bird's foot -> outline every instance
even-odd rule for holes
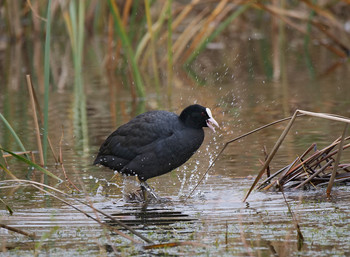
[[[162,198],[158,196],[154,190],[144,181],[141,181],[140,187],[141,187],[142,194],[144,202],[150,203],[157,203],[168,202],[171,200],[167,198]]]

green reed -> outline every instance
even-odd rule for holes
[[[43,152],[44,166],[46,163],[47,158],[48,134],[48,122],[49,102],[50,80],[50,52],[51,30],[51,0],[49,0],[48,3],[47,11],[46,32],[45,44],[44,55],[44,85],[45,89],[44,94],[44,106],[43,113],[44,111],[43,136],[43,143],[42,149],[43,147]]]
[[[0,147],[0,150],[4,151],[8,153],[14,157],[15,158],[24,163],[25,163],[46,175],[47,175],[59,181],[63,181],[61,179],[46,169],[35,163],[15,153],[8,150],[4,149]]]
[[[21,151],[26,152],[27,152],[22,142],[15,131],[5,117],[0,113],[0,118],[4,124],[5,126],[11,133],[19,147],[20,147]],[[27,158],[30,158],[28,157],[30,156],[26,155]]]
[[[168,0],[168,7],[166,13],[167,11],[168,22],[167,27],[168,31],[167,44],[167,85],[168,91],[167,89],[167,94],[169,101],[170,101],[172,93],[173,73],[173,51],[172,34],[173,36],[172,25],[173,20],[171,11],[172,9],[172,0]]]
[[[67,28],[70,38],[72,49],[73,56],[74,74],[74,125],[75,133],[77,140],[80,140],[81,146],[84,152],[87,152],[89,148],[88,139],[87,112],[86,114],[86,98],[84,88],[83,78],[82,73],[83,59],[84,41],[84,37],[85,5],[85,1],[71,1],[69,5],[69,16],[67,16],[66,21]]]

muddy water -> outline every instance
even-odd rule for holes
[[[72,191],[66,183],[57,184],[49,178],[50,185],[71,194],[67,201],[104,222],[109,221],[74,199],[92,203],[95,207],[123,221],[156,243],[194,241],[193,245],[162,249],[144,250],[140,244],[131,244],[129,240],[103,230],[96,222],[61,202],[39,192],[32,187],[13,187],[1,189],[2,199],[10,205],[14,212],[11,216],[3,207],[1,211],[1,223],[36,234],[40,238],[35,241],[19,234],[0,229],[1,250],[15,256],[31,255],[35,252],[41,255],[60,256],[64,255],[79,256],[111,254],[113,245],[122,256],[167,254],[171,255],[236,256],[256,255],[271,256],[275,252],[280,256],[346,256],[350,254],[350,192],[349,185],[337,186],[331,199],[325,198],[325,188],[310,191],[286,192],[286,197],[300,226],[305,239],[303,246],[298,250],[297,235],[292,217],[280,193],[253,192],[246,203],[241,203],[261,165],[259,160],[264,159],[263,146],[270,150],[286,124],[280,124],[231,144],[225,151],[191,197],[184,201],[226,141],[267,123],[291,115],[297,109],[334,113],[350,117],[350,87],[344,82],[350,79],[346,67],[325,79],[315,80],[308,79],[306,72],[288,78],[282,83],[267,82],[262,75],[247,79],[231,70],[223,75],[197,70],[199,77],[209,76],[206,86],[198,86],[180,71],[175,74],[173,92],[169,101],[163,87],[159,95],[148,82],[146,100],[135,102],[127,89],[114,90],[106,80],[91,72],[96,70],[98,63],[86,64],[85,84],[87,112],[87,126],[82,129],[75,117],[73,88],[69,79],[64,89],[54,88],[50,94],[50,132],[56,152],[63,132],[62,151],[65,169],[70,180],[80,188],[81,192]],[[117,176],[111,181],[113,174],[109,169],[90,166],[100,144],[110,132],[140,112],[156,109],[165,109],[179,113],[185,106],[196,102],[209,107],[221,127],[215,134],[207,129],[205,141],[199,151],[184,165],[171,173],[149,180],[150,184],[161,197],[169,198],[171,202],[145,205],[138,202],[130,202],[127,196],[139,188],[136,179]],[[273,171],[290,163],[315,141],[320,149],[336,139],[341,133],[344,126],[339,123],[306,117],[297,120],[271,165]],[[24,81],[19,77],[19,87],[12,87],[10,81],[2,88],[0,109],[18,133],[28,150],[36,150],[35,133]],[[16,150],[16,145],[8,131],[1,125],[0,144],[5,148]],[[9,168],[18,178],[24,178],[29,168],[9,158]],[[62,167],[55,167],[53,159],[49,157],[48,169],[63,178]],[[37,171],[31,174],[36,181],[44,179]],[[350,161],[350,156],[346,151],[343,157],[344,161]],[[82,136],[79,130],[86,130],[87,137]],[[2,174],[2,180],[8,179]]]

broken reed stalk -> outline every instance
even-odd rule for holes
[[[263,129],[275,124],[288,120],[290,120],[288,124],[275,144],[264,164],[263,168],[261,169],[251,187],[248,192],[244,197],[243,202],[245,202],[248,197],[262,176],[278,149],[281,144],[288,133],[296,118],[302,116],[306,115],[316,117],[337,121],[348,123],[350,123],[350,119],[337,115],[332,114],[318,113],[301,110],[296,110],[293,116],[282,119],[268,124],[258,128],[231,140],[226,142],[213,161],[199,180],[195,187],[191,191],[184,201],[187,201],[188,199],[197,188],[209,171],[213,166],[219,157],[229,144]],[[309,148],[302,156],[306,155],[311,148]],[[286,173],[291,171],[289,171],[292,166],[289,166]],[[284,168],[278,172],[282,172],[286,170]],[[271,178],[268,178],[264,183],[268,181]],[[332,145],[328,147],[325,149],[329,149]],[[273,177],[277,175],[274,174]]]
[[[253,189],[260,179],[268,166],[285,138],[293,124],[297,116],[297,110],[292,117],[288,124],[275,144],[268,157],[264,165],[261,169],[251,187],[247,193],[243,200],[243,202],[245,202],[247,198],[252,191]]]
[[[0,227],[16,233],[18,233],[28,237],[32,239],[35,239],[36,237],[35,233],[30,233],[20,229],[10,226],[0,223]]]
[[[334,165],[334,160],[332,156],[338,153],[338,149],[330,153],[329,153],[333,148],[328,147],[322,150],[317,152],[299,164],[284,176],[278,180],[279,184],[285,188],[295,187],[293,188],[296,189],[304,185],[309,182],[313,186],[316,182],[317,185],[328,184],[330,175],[324,172],[330,165]],[[350,176],[350,171],[346,170],[346,165],[343,169],[347,173],[334,177],[338,180],[336,182],[341,181],[337,178],[341,177],[345,179]],[[350,144],[348,144],[343,147],[343,151],[350,146]],[[325,162],[323,161],[327,161],[326,165],[321,166],[321,162]],[[286,184],[290,182],[295,182],[288,185]],[[305,176],[309,177],[304,181]],[[322,171],[323,175],[319,175]],[[327,181],[323,183],[320,181]],[[264,190],[269,189],[265,187]],[[296,183],[302,183],[298,185]],[[338,169],[340,166],[338,164]],[[258,188],[261,189],[261,186]],[[301,170],[305,168],[305,170]],[[348,140],[349,138],[345,139]]]
[[[209,170],[213,167],[215,163],[226,148],[228,145],[234,142],[259,131],[276,124],[289,120],[293,118],[293,116],[289,116],[291,117],[284,118],[270,123],[253,130],[235,138],[226,142],[223,147],[220,151],[216,156],[212,163],[209,166],[205,172],[201,177],[196,185],[189,194],[184,201],[187,201],[188,199],[196,189],[203,180],[206,175],[208,174]],[[298,117],[303,116],[303,114],[299,114]]]
[[[44,115],[41,109],[40,104],[38,100],[38,98],[35,91],[34,87],[32,87],[32,91],[33,93],[34,99],[38,113],[40,119],[37,120],[39,120],[41,124],[39,125],[44,126],[43,122],[44,118]],[[50,138],[48,134],[47,135],[47,139],[51,152],[56,163],[58,162],[58,159],[55,152]],[[29,74],[28,76],[30,76]]]
[[[321,154],[328,154],[320,160],[320,162],[330,157],[329,153],[337,144],[337,140],[332,143],[332,144],[321,150],[316,152],[310,156],[306,159],[301,162],[292,169],[287,173],[283,174],[283,176],[290,175],[288,174],[292,173],[306,163],[309,163],[313,161],[318,158]],[[302,158],[309,152],[308,150],[312,148],[316,144],[312,144],[309,148],[301,157]],[[280,184],[282,184],[282,178],[279,179]],[[286,183],[284,180],[283,183]]]
[[[350,119],[337,115],[332,114],[318,113],[301,110],[296,110],[292,118],[280,137],[275,144],[269,156],[264,165],[258,174],[256,178],[243,200],[244,203],[262,176],[284,139],[291,127],[298,113],[314,117],[322,118],[335,121],[345,122],[347,125],[343,133],[342,139],[346,138],[345,137],[345,133],[347,129],[350,122]],[[306,163],[307,160],[314,160],[320,155],[320,151],[301,163],[292,170],[287,171],[285,175],[289,175],[293,171],[295,171],[297,167],[302,167],[303,163]],[[325,148],[322,152],[326,152],[326,150],[331,150],[334,145],[338,140],[331,145]],[[293,175],[293,178],[300,175],[298,172],[297,174]],[[338,152],[338,156],[339,155],[339,151],[334,151],[333,155]],[[339,150],[343,151],[343,146]],[[327,159],[324,156],[322,159],[323,160]],[[283,181],[280,180],[279,179],[279,184]],[[288,182],[289,180],[282,183],[282,184]],[[340,156],[336,157],[340,159]],[[331,187],[331,184],[328,185]],[[328,195],[328,190],[327,193]]]
[[[290,166],[289,164],[289,168],[284,171],[280,176],[278,180],[281,185],[282,181],[282,180],[285,175],[290,173],[306,163],[307,161],[308,160],[314,156],[315,155],[313,155],[305,160],[303,162],[302,160],[316,145],[314,142],[299,158],[298,156]],[[299,159],[300,163],[298,165],[294,166],[295,164]]]
[[[43,166],[44,166],[44,160],[42,144],[41,139],[40,131],[37,114],[35,102],[34,97],[33,89],[30,77],[30,75],[26,75],[27,84],[31,102],[32,106],[33,116],[36,133],[37,144],[39,153],[40,161],[40,165]]]
[[[310,116],[321,118],[337,121],[348,123],[350,124],[350,119],[348,118],[337,115],[324,113],[320,113],[312,112],[301,110],[296,110],[296,112]]]
[[[328,197],[330,196],[334,181],[339,164],[339,163],[343,149],[345,136],[349,126],[349,122],[348,124],[347,122],[344,128],[340,143],[339,144],[338,153],[333,167],[333,171],[330,179],[328,185],[326,192]]]
[[[319,169],[307,179],[303,182],[294,188],[297,189],[303,186],[310,181],[315,177],[328,168],[333,161],[331,160],[327,162],[324,166]]]
[[[263,147],[263,152],[265,156],[265,160],[264,160],[265,162],[268,156],[267,151],[267,150],[266,146]],[[270,168],[268,165],[266,172],[267,177],[271,176],[270,175]]]
[[[287,174],[291,172],[291,170],[294,170],[297,166],[298,168],[298,164],[296,167],[294,166],[298,160],[301,162],[299,165],[299,166],[302,165],[301,158],[302,160],[316,145],[315,143],[311,145],[301,156],[296,158],[291,165],[289,165],[287,169],[281,174],[279,178],[279,182],[281,182],[281,178],[285,176]]]
[[[263,182],[261,182],[260,186],[257,187],[260,189],[264,188],[263,187],[266,183],[270,183],[272,178],[273,178],[282,173],[283,171],[284,173],[292,168],[298,159],[296,158],[292,163],[279,170],[270,176],[266,178]]]

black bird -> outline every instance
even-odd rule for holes
[[[210,109],[197,104],[189,106],[183,110],[179,116],[174,113],[166,111],[151,111],[138,115],[127,123],[121,126],[109,136],[101,146],[94,163],[103,165],[124,174],[137,176],[141,183],[144,199],[146,200],[146,190],[151,191],[146,180],[169,172],[185,163],[196,151],[202,144],[204,137],[203,127],[208,127],[215,132],[213,125],[220,127],[212,116]]]

